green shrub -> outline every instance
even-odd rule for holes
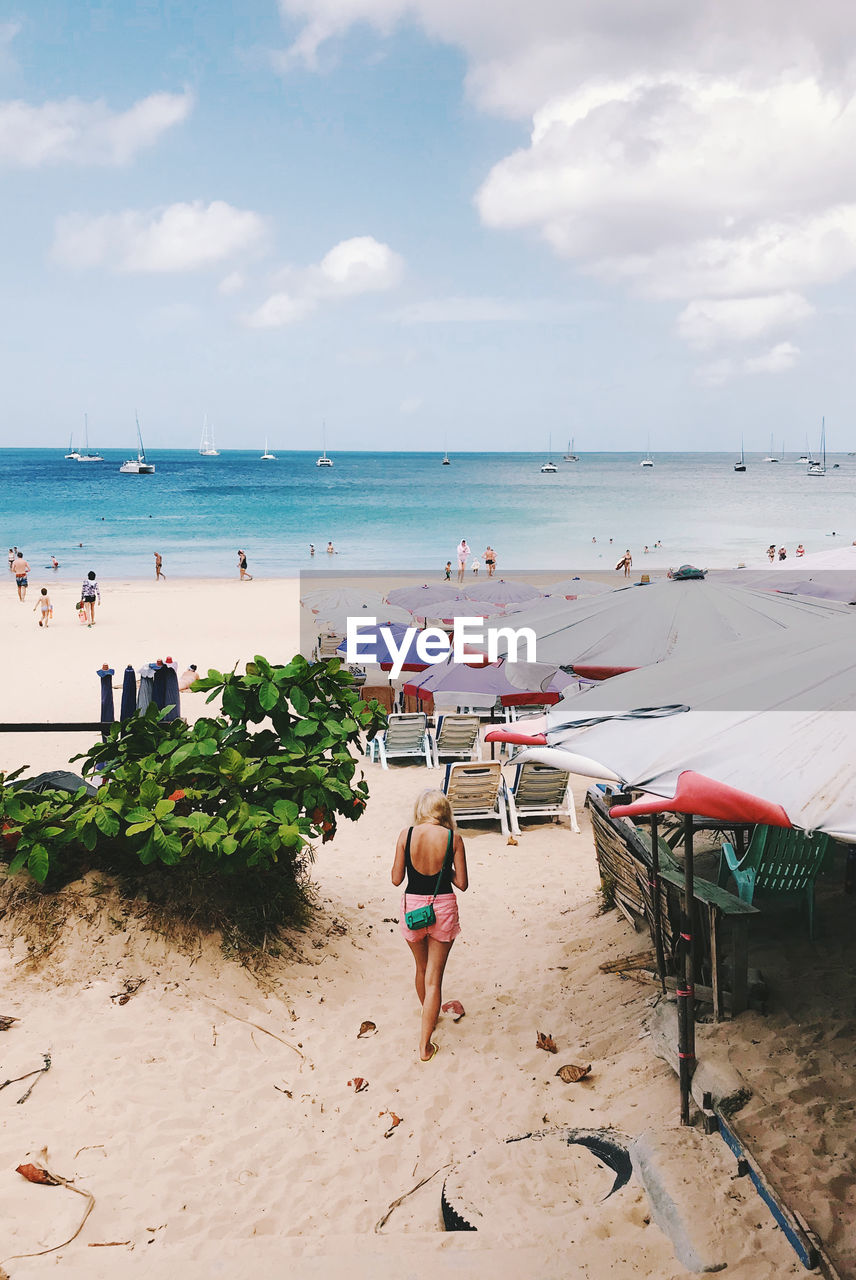
[[[95,796],[49,792],[38,795],[0,785],[0,859],[9,860],[8,873],[26,872],[41,885],[63,882],[92,865],[122,872],[171,868],[198,883],[240,875],[243,882],[285,893],[311,860],[313,841],[333,839],[340,816],[356,821],[364,810],[369,791],[364,780],[355,780],[357,764],[352,748],[358,747],[361,731],[375,732],[386,715],[376,702],[366,706],[337,659],[311,664],[299,655],[286,665],[274,665],[258,656],[243,675],[210,671],[192,687],[221,700],[221,715],[188,725],[182,720],[167,721],[156,707],[113,727],[106,738],[81,757],[83,776],[103,778]]]

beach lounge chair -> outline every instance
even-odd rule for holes
[[[772,894],[800,893],[805,895],[810,937],[814,938],[814,884],[828,848],[829,838],[826,833],[810,833],[796,829],[759,825],[755,829],[745,854],[740,859],[730,842],[722,842],[718,879],[719,886],[725,887],[730,874],[734,878],[740,900],[752,904],[756,890]]]
[[[446,767],[443,789],[448,798],[456,820],[478,819],[498,820],[503,834],[507,836],[509,832],[506,809],[506,789],[500,763],[496,761],[480,763],[450,763]]]
[[[427,726],[427,716],[422,712],[410,714],[393,714],[388,717],[386,728],[368,742],[366,750],[371,760],[379,759],[383,769],[388,768],[388,758],[423,757],[428,768],[433,767],[433,742]]]
[[[434,740],[434,755],[435,765],[439,767],[441,757],[452,758],[460,760],[481,760],[480,721],[478,716],[470,715],[446,714],[438,717]]]
[[[512,833],[516,835],[520,834],[519,818],[547,816],[568,818],[572,832],[579,833],[569,773],[530,760],[516,766],[514,781],[507,793]]]
[[[339,634],[329,633],[321,633],[318,637],[315,650],[317,661],[322,661],[332,657],[337,657],[341,658],[342,655],[337,652],[344,641],[345,637]]]

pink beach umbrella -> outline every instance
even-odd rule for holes
[[[431,616],[439,618],[444,624],[452,625],[455,618],[486,618],[496,616],[504,612],[504,606],[488,601],[457,600],[448,602],[440,602],[432,607]]]

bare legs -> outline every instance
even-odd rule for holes
[[[415,981],[416,992],[422,1006],[422,1012],[419,1047],[420,1058],[425,1062],[432,1056],[431,1037],[436,1026],[442,1000],[442,983],[444,971],[453,942],[442,942],[426,936],[416,941],[407,941],[413,954],[416,966]]]

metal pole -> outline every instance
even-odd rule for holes
[[[652,896],[654,924],[654,936],[658,971],[663,995],[666,991],[665,974],[665,961],[663,947],[661,920],[661,898],[659,868],[658,829],[658,814],[652,814],[650,823],[652,861],[650,878],[649,882]]]
[[[681,923],[681,946],[683,962],[677,993],[678,1001],[679,1047],[680,1117],[682,1125],[690,1125],[690,1086],[695,1066],[694,981],[693,914],[694,888],[693,841],[693,815],[685,815],[684,822],[685,879],[683,907]]]

